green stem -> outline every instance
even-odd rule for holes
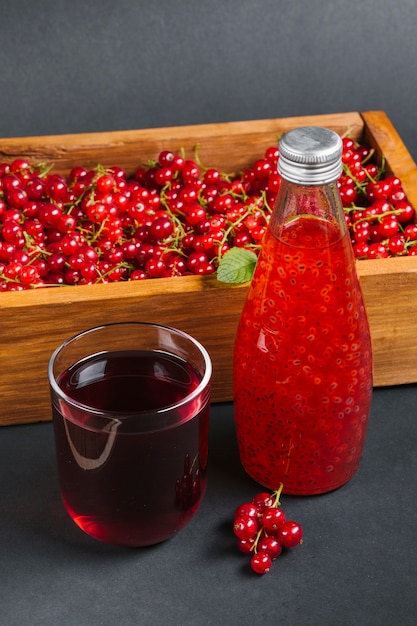
[[[279,486],[278,490],[273,493],[274,499],[273,507],[278,507],[281,505],[280,498],[283,488],[283,483],[280,483],[280,488]]]

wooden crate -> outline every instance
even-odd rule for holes
[[[174,326],[192,334],[206,346],[212,358],[214,368],[212,398],[214,402],[232,400],[232,352],[236,326],[248,286],[223,285],[214,277],[186,277],[125,283],[45,289],[0,294],[0,425],[49,420],[51,416],[47,375],[47,363],[52,352],[63,340],[88,327],[109,322],[132,320],[152,321]],[[161,149],[184,150],[191,158],[198,143],[201,162],[230,172],[249,166],[270,145],[276,144],[278,136],[288,129],[307,124],[327,126],[342,134],[348,131],[355,139],[371,144],[385,159],[390,171],[398,175],[411,202],[417,207],[417,171],[416,166],[390,121],[382,111],[361,113],[350,113],[146,130],[6,139],[0,140],[0,162],[23,156],[34,162],[43,161],[54,162],[56,171],[67,173],[73,165],[95,166],[98,162],[106,166],[121,165],[129,173],[146,160],[154,158]],[[416,336],[411,325],[417,306],[417,258],[406,257],[358,262],[358,270],[369,316],[373,344],[376,386],[417,382]]]

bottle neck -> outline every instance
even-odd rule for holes
[[[282,178],[282,179],[275,206],[272,213],[270,224],[273,231],[281,226],[298,217],[305,216],[309,216],[324,220],[338,226],[340,231],[341,235],[345,235],[347,228],[343,208],[336,180],[324,185],[304,186],[293,183]]]

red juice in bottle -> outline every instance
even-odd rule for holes
[[[364,446],[372,394],[372,350],[368,323],[348,232],[344,224],[332,217],[327,208],[323,209],[323,192],[317,187],[305,188],[299,191],[296,185],[283,181],[284,206],[271,219],[240,320],[236,339],[234,359],[234,388],[235,420],[241,461],[247,472],[257,481],[270,489],[277,489],[282,482],[286,493],[302,495],[319,494],[339,487],[351,479],[358,469]],[[334,185],[331,194],[324,194],[324,206],[335,191]]]

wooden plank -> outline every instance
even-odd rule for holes
[[[17,157],[24,156],[34,163],[45,161],[55,163],[54,171],[68,173],[73,166],[82,164],[86,167],[94,167],[99,163],[107,167],[118,165],[124,168],[129,175],[140,165],[150,159],[154,159],[162,149],[169,149],[175,152],[184,150],[187,158],[193,158],[196,146],[199,146],[199,157],[205,166],[215,166],[227,172],[238,171],[251,165],[254,159],[261,157],[266,148],[277,143],[279,136],[289,128],[310,124],[325,124],[342,134],[348,129],[357,140],[363,131],[363,121],[359,113],[344,113],[340,114],[223,123],[125,131],[60,135],[3,139],[0,140],[0,160],[9,161]]]
[[[417,381],[417,360],[413,358],[417,348],[417,339],[414,330],[414,321],[417,308],[417,264],[414,257],[380,259],[374,266],[372,261],[366,262],[358,261],[357,266],[370,326],[374,359],[374,386],[382,386],[411,383]]]
[[[234,337],[238,319],[247,288],[236,286],[220,286],[214,276],[203,278],[190,276],[179,279],[166,279],[145,281],[146,285],[120,283],[112,285],[98,285],[91,288],[70,288],[73,296],[67,297],[65,289],[45,289],[34,292],[22,292],[20,302],[11,294],[5,293],[6,308],[1,307],[1,364],[0,391],[2,398],[0,409],[0,419],[2,423],[15,423],[47,420],[51,417],[46,373],[50,355],[65,339],[89,327],[113,322],[128,321],[150,321],[178,328],[194,336],[209,350],[213,363],[213,375],[212,398],[213,402],[232,400],[231,363]],[[36,306],[31,302],[36,295]]]

